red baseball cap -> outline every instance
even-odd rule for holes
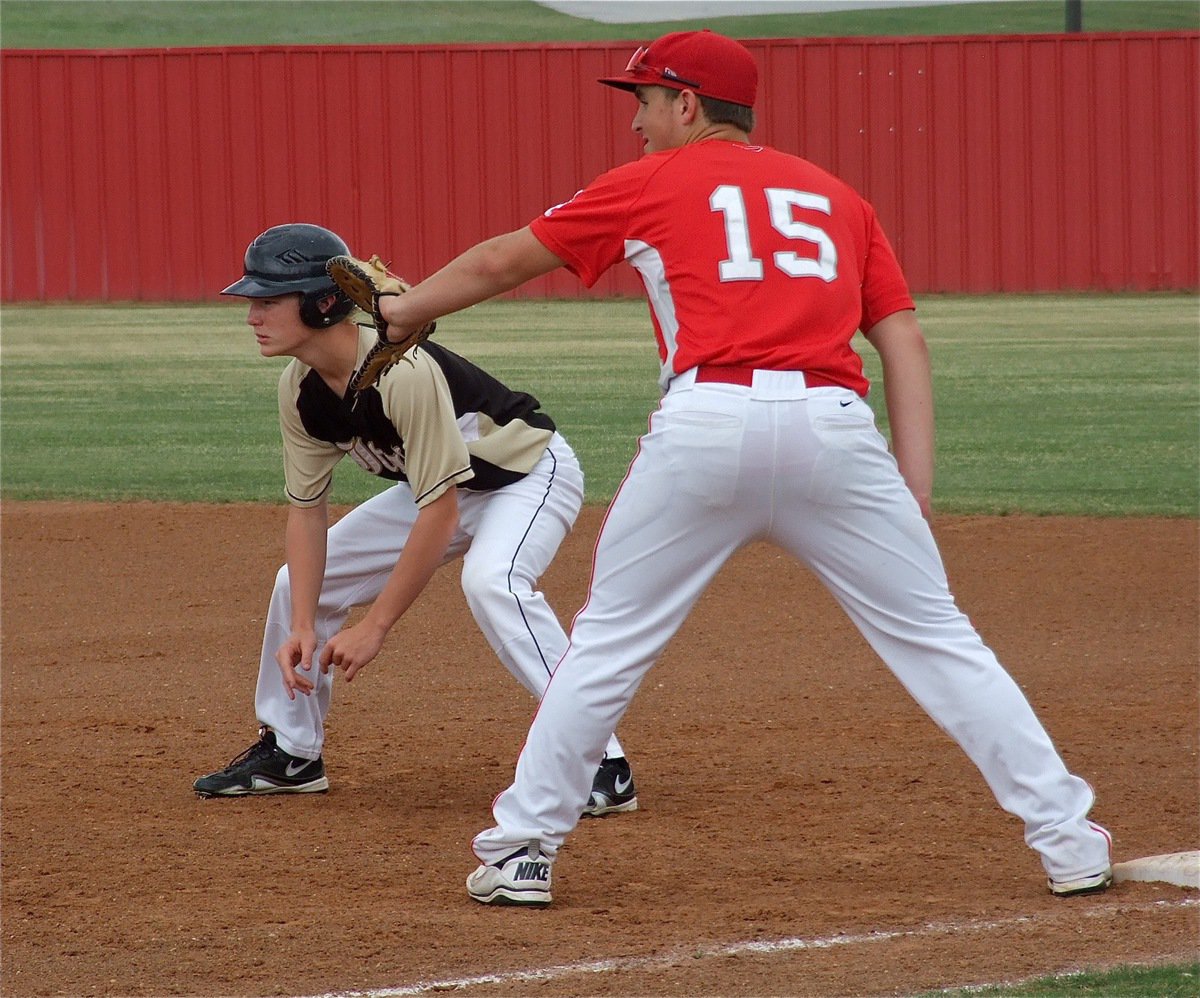
[[[751,53],[739,42],[706,29],[666,34],[635,52],[622,74],[598,79],[603,84],[631,92],[639,85],[656,85],[678,90],[691,89],[700,95],[748,107],[754,107],[759,69]]]

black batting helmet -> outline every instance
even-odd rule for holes
[[[333,256],[348,255],[350,251],[345,242],[333,232],[320,226],[306,223],[290,223],[272,227],[255,238],[247,248],[244,261],[244,276],[223,290],[220,294],[254,298],[271,297],[300,293],[300,317],[305,324],[314,328],[325,328],[343,320],[354,311],[355,305],[337,286],[327,274],[325,264]],[[324,312],[318,304],[332,295],[336,297],[333,306]]]

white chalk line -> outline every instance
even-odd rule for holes
[[[331,992],[303,998],[403,998],[479,986],[553,980],[574,976],[615,972],[661,969],[698,960],[748,954],[769,954],[808,950],[820,950],[950,934],[986,932],[1061,919],[1066,908],[1062,912],[1047,916],[1028,915],[988,921],[978,920],[929,923],[917,929],[880,930],[862,934],[836,935],[820,938],[788,938],[770,941],[749,941],[720,945],[698,945],[651,957],[614,958],[526,970],[447,979],[379,989]],[[1081,909],[1075,914],[1083,918],[1110,917],[1129,913],[1200,907],[1200,898],[1185,898],[1177,901],[1162,901]]]

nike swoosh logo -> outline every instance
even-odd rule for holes
[[[289,762],[285,771],[285,775],[290,778],[295,776],[306,768],[310,764],[310,760],[299,760],[297,761]]]
[[[618,795],[622,795],[626,793],[632,783],[632,775],[622,781],[622,777],[616,777],[614,781],[614,789]]]
[[[847,401],[842,401],[838,403],[842,407],[846,407],[852,404],[856,400],[851,400]]]

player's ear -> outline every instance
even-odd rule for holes
[[[689,126],[694,123],[698,116],[703,117],[703,110],[700,104],[699,98],[695,92],[686,88],[680,91],[676,103],[676,111],[682,123]]]

